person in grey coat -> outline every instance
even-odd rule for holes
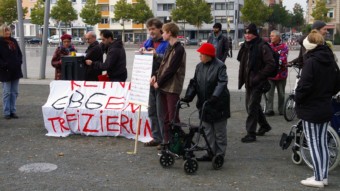
[[[213,32],[209,37],[207,41],[209,43],[214,45],[216,52],[216,57],[222,61],[223,62],[225,62],[226,59],[228,54],[229,49],[229,45],[227,37],[222,34],[222,27],[221,23],[215,23],[213,27]]]

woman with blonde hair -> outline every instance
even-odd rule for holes
[[[334,67],[336,63],[334,59],[333,53],[327,45],[325,45],[323,36],[317,30],[312,30],[310,34],[304,39],[303,44],[307,51],[304,56],[304,63],[300,79],[297,86],[295,98],[297,115],[302,121],[304,133],[309,147],[311,151],[311,157],[313,162],[314,176],[301,181],[302,185],[314,187],[323,187],[328,185],[329,153],[327,143],[327,128],[332,116],[332,110],[331,99],[334,92],[335,71]]]
[[[2,82],[3,90],[3,113],[5,119],[18,118],[16,114],[16,100],[18,95],[18,91],[19,79],[23,77],[21,68],[22,62],[22,54],[19,46],[16,40],[11,37],[11,29],[6,25],[1,25],[0,28],[0,81]]]

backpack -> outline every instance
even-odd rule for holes
[[[272,49],[272,47],[266,42],[264,42],[264,45],[267,45],[270,49],[270,50],[272,53],[275,63],[275,70],[267,77],[276,77],[279,72],[281,63],[280,58],[280,54]]]

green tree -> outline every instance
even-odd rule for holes
[[[132,10],[131,19],[133,19],[134,23],[144,23],[150,18],[154,17],[152,12],[148,5],[147,5],[145,0],[137,0],[137,3],[134,3],[132,6]]]
[[[304,11],[301,5],[297,3],[294,6],[293,10],[293,14],[291,18],[291,26],[298,29],[300,32],[302,28],[302,27],[304,24],[304,18],[303,13]]]
[[[330,9],[326,8],[326,0],[317,0],[316,3],[316,5],[314,9],[313,7],[313,11],[311,15],[314,19],[315,20],[321,20],[325,22],[329,22],[331,18],[327,17],[327,14],[329,10]]]
[[[262,0],[245,0],[244,3],[244,5],[241,10],[240,10],[242,14],[241,19],[245,22],[251,23],[255,23],[258,26],[263,26],[263,25],[267,20],[272,13],[273,10],[268,7]]]
[[[4,23],[11,24],[18,19],[17,10],[17,1],[15,0],[0,0],[0,19],[1,17],[0,21]],[[23,16],[24,18],[28,11],[27,7],[26,6],[24,9],[23,7]]]
[[[44,23],[44,11],[45,7],[44,4],[44,0],[38,0],[35,4],[31,11],[31,23],[39,25],[43,25]]]
[[[128,3],[127,4],[127,0],[119,0],[114,6],[114,19],[117,20],[123,19],[124,20],[128,20],[132,19],[132,5]]]
[[[74,19],[75,21],[78,17],[76,10],[72,7],[72,2],[67,0],[58,0],[55,6],[52,8],[50,16],[54,19],[60,24],[60,22],[65,22],[63,23],[70,24]]]
[[[101,22],[101,13],[100,6],[96,4],[96,0],[87,0],[85,5],[82,9],[80,13],[80,17],[84,20],[82,21],[87,24],[92,26],[96,25],[96,24]]]
[[[188,19],[190,14],[191,14],[191,7],[193,7],[193,1],[189,0],[176,0],[176,6],[171,12],[171,17],[173,21],[177,22],[182,21],[184,24],[184,37],[185,35],[185,25]]]
[[[213,18],[211,14],[211,8],[209,4],[204,0],[189,0],[192,1],[192,5],[191,8],[187,11],[190,11],[190,14],[188,14],[188,18],[187,19],[188,23],[197,27],[197,37],[198,39],[199,30],[201,27],[203,23],[211,23],[213,22]]]
[[[271,11],[272,9],[271,13],[272,12],[267,21],[270,25],[270,31],[274,29],[272,28],[276,28],[275,25],[279,25],[280,24],[284,26],[289,22],[289,18],[288,11],[280,4],[275,4],[270,7]]]

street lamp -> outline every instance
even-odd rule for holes
[[[123,27],[122,34],[122,40],[124,44],[125,41],[125,31],[124,20],[122,17],[119,21],[120,25]]]

